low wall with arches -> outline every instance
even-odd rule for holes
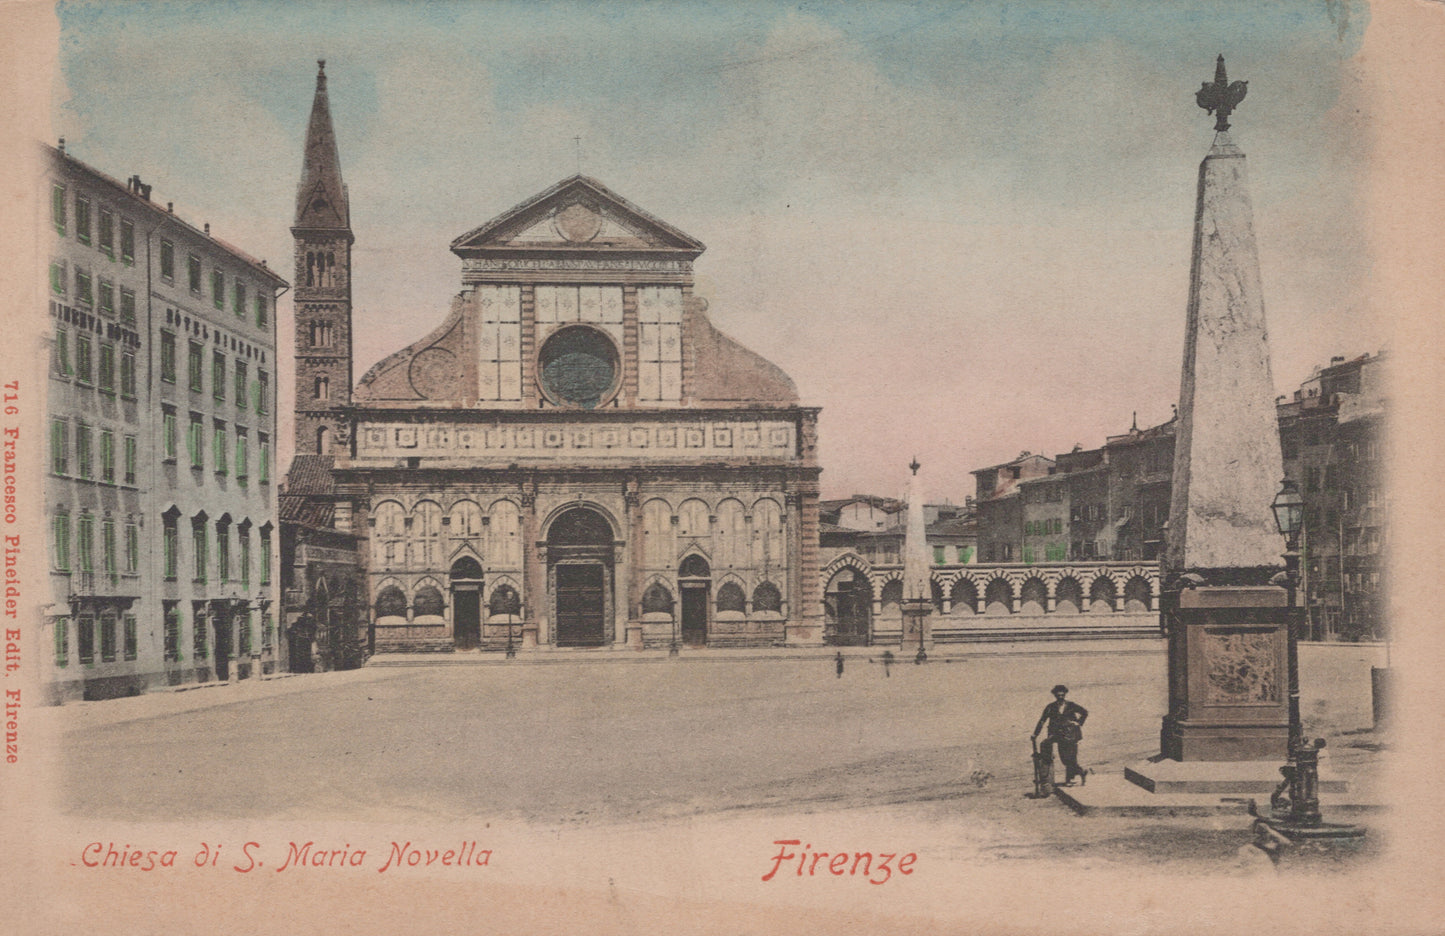
[[[1157,563],[1091,561],[1087,562],[1023,564],[1019,563],[934,565],[930,570],[934,608],[931,626],[934,642],[979,640],[1141,636],[1160,633],[1158,609],[1160,578]],[[823,567],[821,576],[824,598],[825,638],[836,643],[873,643],[884,644],[902,640],[902,565],[873,565],[852,551],[835,554]]]

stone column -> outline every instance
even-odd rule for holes
[[[624,492],[625,514],[625,535],[627,539],[628,579],[626,602],[626,629],[618,642],[637,650],[643,649],[643,629],[640,604],[643,588],[645,549],[644,529],[641,503],[640,480],[632,477],[626,483]]]
[[[540,542],[540,526],[537,514],[535,482],[528,480],[521,495],[522,514],[524,611],[520,637],[522,649],[535,649],[544,638],[541,621],[546,614],[547,574],[545,559],[545,544]]]

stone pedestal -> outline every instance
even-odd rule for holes
[[[521,644],[521,649],[536,649],[539,644],[539,626],[536,624],[525,624],[520,628]]]
[[[1271,586],[1214,586],[1165,592],[1160,603],[1169,643],[1169,708],[1161,730],[1161,756],[1177,761],[1268,761],[1281,764],[1287,759],[1288,720],[1288,608],[1286,590]]]
[[[926,651],[933,650],[933,639],[931,622],[933,607],[931,601],[908,601],[902,603],[902,625],[901,650],[905,652],[916,652],[920,647]]]

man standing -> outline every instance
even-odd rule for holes
[[[1057,746],[1059,757],[1066,769],[1065,787],[1074,786],[1074,777],[1078,775],[1081,786],[1086,782],[1088,771],[1077,763],[1078,744],[1082,736],[1081,728],[1088,715],[1087,709],[1076,703],[1065,699],[1069,689],[1063,685],[1056,685],[1051,689],[1056,701],[1045,706],[1031,737],[1037,739],[1042,729],[1047,725],[1048,732],[1041,746],[1043,752],[1051,759],[1054,746]]]

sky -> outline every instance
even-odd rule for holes
[[[969,472],[1029,452],[1053,454],[1169,418],[1178,395],[1198,165],[1213,141],[1213,121],[1193,100],[1223,52],[1232,78],[1250,81],[1230,134],[1248,157],[1276,389],[1286,394],[1332,356],[1374,353],[1389,344],[1388,323],[1367,292],[1372,263],[1362,215],[1372,127],[1357,62],[1371,13],[1360,0],[1252,2],[908,2],[254,3],[63,3],[50,123],[71,154],[120,179],[139,174],[181,216],[282,270],[291,269],[291,222],[318,57],[324,59],[356,244],[353,262],[356,374],[440,325],[461,278],[450,241],[579,170],[708,245],[694,270],[714,324],[787,370],[806,404],[819,406],[823,496],[901,493],[916,454],[932,499],[959,502],[974,489]],[[289,294],[279,304],[279,335],[290,336]]]

